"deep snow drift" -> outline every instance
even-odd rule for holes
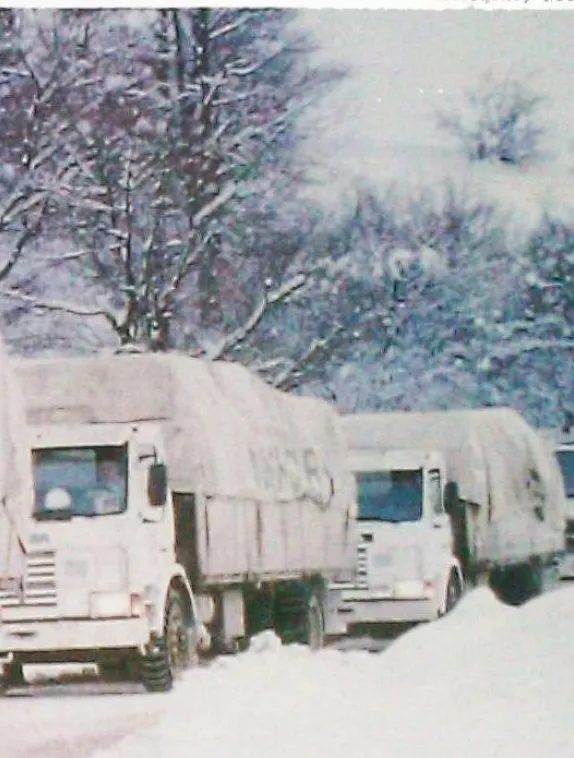
[[[282,647],[270,632],[259,636],[250,651],[235,658],[219,659],[213,666],[189,671],[170,694],[145,697],[166,697],[169,711],[158,726],[121,741],[112,749],[95,753],[96,758],[186,758],[193,754],[205,758],[345,758],[373,756],[388,758],[537,758],[571,758],[574,715],[574,588],[565,586],[519,609],[502,606],[486,588],[471,592],[448,618],[410,631],[383,653],[324,651],[314,655],[301,646]]]

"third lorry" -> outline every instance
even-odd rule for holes
[[[350,467],[355,473],[358,489],[358,531],[356,580],[336,587],[342,591],[339,608],[352,628],[364,625],[426,621],[439,617],[455,605],[466,587],[486,580],[503,601],[517,605],[540,591],[545,582],[556,578],[556,566],[564,551],[564,493],[556,459],[535,430],[515,411],[506,407],[463,411],[354,414],[343,418],[350,451]]]

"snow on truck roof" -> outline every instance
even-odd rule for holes
[[[554,522],[563,519],[564,493],[557,462],[542,438],[519,413],[510,408],[486,408],[473,410],[430,412],[398,412],[346,415],[342,420],[350,449],[389,449],[426,448],[442,452],[446,460],[448,478],[458,483],[461,497],[480,506],[485,506],[494,520],[510,512],[519,512],[541,505],[548,521]]]
[[[164,427],[172,489],[185,492],[197,489],[237,497],[293,499],[301,489],[313,489],[318,498],[330,498],[332,485],[338,493],[345,488],[342,476],[346,448],[338,416],[328,403],[319,399],[294,396],[271,387],[244,367],[234,363],[205,361],[180,354],[128,354],[122,355],[49,359],[24,359],[18,362],[17,371],[23,387],[29,424],[121,423],[156,420]]]

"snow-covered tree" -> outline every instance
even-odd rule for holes
[[[4,8],[0,13],[0,171],[0,280],[6,287],[7,279],[24,253],[45,231],[56,204],[56,198],[74,174],[76,168],[67,151],[67,143],[74,125],[69,112],[69,105],[86,91],[86,85],[81,58],[75,55],[78,39],[72,30],[62,33],[45,23],[42,14]]]
[[[468,91],[462,104],[437,112],[438,126],[454,137],[470,161],[494,160],[514,165],[520,165],[537,157],[543,131],[540,112],[545,100],[523,82],[508,76],[500,77],[487,73],[476,86]]]
[[[490,367],[489,356],[495,346],[499,327],[506,317],[505,299],[513,284],[513,262],[507,247],[501,220],[495,208],[478,199],[462,195],[451,186],[441,193],[424,193],[402,208],[389,206],[385,214],[394,221],[389,226],[389,237],[383,246],[387,270],[393,271],[392,291],[400,293],[399,302],[387,310],[388,331],[380,329],[366,342],[360,340],[358,352],[331,375],[332,389],[346,409],[421,408],[491,403],[498,399],[496,386],[484,381],[484,373]]]
[[[297,189],[299,167],[293,161],[298,113],[312,102],[338,72],[312,70],[307,62],[308,42],[290,29],[291,11],[179,9],[154,11],[75,13],[72,21],[85,29],[78,52],[89,74],[90,96],[75,103],[82,114],[67,145],[78,169],[61,200],[60,230],[74,242],[76,276],[91,283],[92,298],[69,306],[69,313],[102,316],[123,343],[139,341],[156,350],[181,345],[198,354],[212,353],[214,341],[224,353],[244,330],[251,331],[261,322],[261,310],[273,309],[301,284],[300,247],[286,244],[275,264],[263,259],[261,244],[251,245],[251,226],[265,220],[257,205],[280,204]],[[270,243],[285,224],[278,223],[259,234]],[[289,249],[298,261],[285,260]]]
[[[573,224],[548,216],[524,248],[506,234],[504,218],[497,207],[448,184],[403,201],[396,195],[377,196],[364,190],[337,215],[328,216],[298,194],[303,174],[296,148],[303,137],[298,116],[340,76],[340,72],[309,67],[310,42],[296,31],[291,11],[183,8],[142,11],[118,10],[5,11],[0,14],[0,218],[0,298],[9,336],[21,352],[95,350],[104,344],[137,343],[158,351],[178,346],[193,355],[243,362],[277,386],[334,397],[342,409],[425,408],[510,403],[543,424],[573,404]],[[487,158],[518,164],[535,156],[541,133],[538,96],[514,81],[488,80],[471,94],[463,110],[446,115],[443,125],[459,138],[473,161]]]
[[[572,370],[574,363],[574,225],[570,219],[545,214],[539,226],[530,236],[526,244],[516,294],[515,320],[509,323],[509,338],[506,348],[499,356],[499,361],[511,376],[514,385],[520,385],[520,378],[527,377],[529,386],[537,385],[543,389],[536,395],[530,390],[529,401],[537,406],[537,413],[549,423],[559,423],[564,412],[574,407],[574,376]]]
[[[315,265],[307,286],[293,296],[286,312],[290,328],[284,331],[278,323],[274,324],[277,361],[272,374],[274,383],[284,388],[307,386],[312,382],[324,383],[337,368],[362,354],[366,346],[382,356],[392,342],[402,303],[402,272],[398,263],[390,258],[394,248],[394,219],[373,195],[365,192],[358,195],[355,206],[338,219],[330,219],[308,241],[308,254]]]
[[[79,168],[70,150],[77,119],[82,117],[82,109],[89,100],[88,92],[91,84],[82,50],[85,44],[85,23],[78,24],[72,15],[66,25],[56,25],[50,12],[6,8],[0,15],[0,161],[0,301],[8,335],[22,353],[71,342],[75,327],[84,333],[85,328],[63,314],[46,319],[35,318],[38,299],[48,289],[54,291],[69,279],[69,273],[61,269],[62,262],[74,257],[66,242],[62,243],[57,211]],[[78,297],[78,285],[72,288]]]

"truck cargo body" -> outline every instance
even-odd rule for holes
[[[415,412],[348,415],[344,420],[353,468],[358,478],[359,526],[357,565],[363,581],[361,598],[356,594],[359,587],[345,590],[340,608],[351,624],[376,620],[403,621],[429,620],[446,611],[460,596],[465,582],[472,584],[488,579],[501,598],[512,603],[522,602],[540,590],[543,584],[556,578],[558,562],[564,551],[564,494],[557,462],[535,430],[512,409],[498,408],[467,411],[420,413]],[[421,517],[417,522],[417,537],[411,536],[411,542],[416,545],[419,569],[401,567],[401,541],[405,532],[404,515],[391,525],[361,516],[361,478],[365,470],[363,456],[378,456],[379,469],[390,480],[409,470],[417,470],[422,484],[432,476],[438,482],[433,506],[425,503],[428,496],[422,488],[420,493]],[[397,590],[405,573],[417,574],[420,589],[416,608],[400,606]],[[441,530],[440,514],[447,510],[450,544],[443,542],[442,550],[434,553],[432,531],[425,528],[425,508],[431,522],[435,520],[437,530]],[[377,576],[368,557],[372,552],[384,553],[386,547],[389,556],[386,580]],[[424,584],[434,587],[433,603],[424,605]],[[425,453],[438,455],[432,467],[424,459]],[[388,502],[390,489],[380,492],[381,501]],[[402,463],[391,461],[400,451]],[[368,531],[372,533],[366,545],[364,535]],[[388,595],[381,594],[381,582]]]
[[[1,599],[3,618],[0,650],[19,661],[89,659],[121,664],[139,657],[151,671],[161,657],[156,641],[169,647],[166,619],[175,603],[190,645],[197,646],[206,623],[215,649],[230,650],[249,634],[271,625],[282,635],[320,644],[324,633],[341,631],[339,618],[331,611],[324,583],[352,572],[354,482],[345,469],[345,445],[336,413],[324,402],[275,391],[239,365],[209,363],[179,355],[124,355],[101,358],[22,361],[17,368],[33,433],[33,457],[36,493],[33,511],[29,508],[28,537],[33,550],[28,561],[45,560],[44,575],[51,587],[51,604],[34,604],[26,593]],[[111,461],[120,471],[120,485],[112,497],[102,495],[97,472]],[[29,562],[23,585],[40,580]],[[155,493],[166,471],[168,485],[162,498]]]

